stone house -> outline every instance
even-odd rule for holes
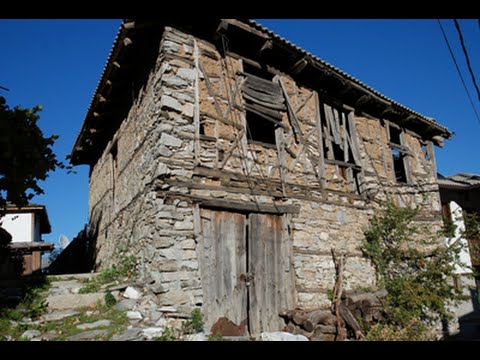
[[[315,308],[329,305],[328,292],[333,288],[335,272],[330,249],[346,252],[348,258],[345,269],[346,289],[375,288],[375,272],[358,248],[373,210],[389,197],[404,206],[423,205],[425,210],[420,220],[441,226],[441,210],[436,173],[434,145],[441,146],[452,134],[437,122],[394,101],[333,66],[296,46],[253,21],[233,19],[204,19],[197,21],[140,21],[127,19],[122,24],[71,154],[71,164],[89,164],[89,222],[96,244],[96,263],[99,268],[109,266],[127,253],[135,255],[139,261],[140,277],[152,302],[186,308],[201,307],[208,329],[219,317],[226,317],[253,334],[281,328],[279,311],[296,307]]]

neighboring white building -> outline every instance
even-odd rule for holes
[[[480,268],[480,257],[477,249],[480,244],[480,239],[472,238],[464,239],[465,229],[465,219],[464,214],[480,214],[480,175],[461,173],[447,177],[438,176],[438,180],[442,205],[442,209],[444,218],[450,219],[456,227],[453,238],[446,239],[447,245],[460,242],[461,246],[460,259],[460,264],[456,264],[454,271],[457,276],[454,279],[456,286],[463,287],[464,294],[470,297],[468,300],[463,302],[454,309],[454,311],[460,322],[460,326],[459,331],[461,336],[466,339],[479,337],[477,328],[480,324],[479,299],[479,293],[480,277],[478,276]]]
[[[46,210],[45,206],[36,204],[29,204],[22,207],[7,205],[4,211],[4,215],[0,220],[0,226],[13,237],[9,246],[12,253],[21,255],[24,259],[24,269],[23,274],[30,274],[41,269],[41,255],[45,252],[50,252],[53,248],[53,244],[49,243],[44,243],[42,239],[42,234],[47,234],[51,232],[51,227]],[[8,264],[2,264],[5,268],[1,267],[0,271],[5,272],[9,272]]]

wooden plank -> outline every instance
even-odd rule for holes
[[[291,221],[292,215],[287,213],[283,217],[282,221],[283,229],[280,255],[281,266],[280,268],[283,272],[283,289],[281,289],[282,294],[283,294],[280,311],[294,308],[297,300],[295,284],[295,273],[293,261],[293,237],[291,229],[292,229]]]
[[[332,142],[332,134],[331,123],[330,115],[328,110],[330,107],[326,104],[324,102],[323,106],[326,123],[326,137],[325,137],[328,149],[329,150],[327,158],[331,160],[335,159],[334,158]]]
[[[194,107],[194,125],[195,133],[194,146],[195,164],[196,166],[200,164],[200,101],[199,96],[200,98],[199,91],[199,60],[198,47],[197,43],[195,39],[193,39],[194,51],[195,75],[194,96],[195,100]]]
[[[204,296],[203,308],[206,328],[210,330],[211,326],[221,317],[226,317],[238,325],[247,318],[247,308],[245,283],[241,279],[240,275],[246,273],[246,218],[243,214],[220,211],[214,211],[206,209],[200,209],[203,238],[203,243],[197,246],[204,247],[199,251],[200,259],[199,266],[202,270],[202,285]]]
[[[282,192],[284,196],[286,198],[286,194],[285,185],[287,181],[285,171],[286,166],[284,150],[285,145],[284,142],[284,138],[283,129],[278,127],[275,131],[275,137],[277,149],[277,162],[280,174],[281,183],[282,187]]]
[[[218,118],[223,118],[223,114],[219,105],[217,99],[215,92],[209,78],[206,73],[200,61],[198,63],[199,68],[203,74],[208,93],[213,98],[214,102],[214,106],[216,110]]]
[[[239,143],[242,139],[245,134],[245,130],[243,129],[238,132],[236,137],[234,141],[231,145],[227,152],[224,155],[224,157],[220,165],[219,164],[219,169],[223,169],[223,168],[233,153],[233,152],[237,147]]]
[[[232,126],[240,130],[244,128],[241,124],[238,124],[222,116],[215,115],[207,112],[202,111],[200,114],[203,117],[212,118],[212,119],[220,121],[225,124],[228,125]]]
[[[385,154],[386,152],[386,147],[384,142],[382,138],[381,137],[381,133],[380,131],[377,135],[377,138],[378,144],[382,149],[382,159],[385,175],[385,176],[388,180],[388,171],[387,167]],[[388,121],[384,120],[384,127],[387,137],[387,142],[389,138],[389,136]],[[390,159],[391,156],[391,152],[389,148],[388,150],[388,155]],[[381,122],[380,125],[381,127]]]
[[[341,131],[341,136],[343,140],[343,145],[344,155],[343,153],[344,158],[343,160],[348,163],[349,161],[349,152],[348,139],[346,125],[346,116],[344,112],[340,112],[339,114],[341,123],[340,127]]]
[[[327,121],[330,125],[331,133],[333,137],[334,142],[338,145],[343,147],[340,134],[339,127],[337,124],[338,120],[334,113],[334,109],[330,106],[326,104],[324,104]]]
[[[280,86],[276,83],[271,80],[267,80],[252,74],[246,73],[247,77],[245,84],[245,87],[249,88],[258,92],[262,92],[266,94],[271,96],[278,97],[282,96],[282,90]]]
[[[353,111],[350,111],[347,116],[348,123],[350,132],[349,133],[349,137],[350,145],[354,159],[356,165],[360,166],[360,172],[357,176],[358,184],[358,189],[361,196],[364,197],[366,196],[365,173],[365,168],[366,164],[362,161],[360,153],[360,144],[357,130],[355,122],[354,115]]]
[[[255,100],[254,103],[245,103],[244,105],[245,109],[252,111],[255,111],[263,115],[267,115],[272,118],[276,120],[277,122],[281,122],[283,115],[278,111],[271,108],[265,106],[260,102]],[[244,93],[244,98],[248,100],[250,100],[250,98],[245,94]]]
[[[266,40],[270,40],[270,36],[269,36],[261,31],[254,28],[238,20],[234,19],[225,19],[221,20],[224,21],[230,25],[232,25],[250,33],[251,33]]]
[[[286,109],[283,98],[277,96],[275,97],[264,94],[248,88],[244,87],[244,97],[249,100],[270,108],[284,111]]]
[[[287,110],[292,127],[294,131],[295,138],[298,142],[303,143],[303,134],[297,117],[294,111],[284,84],[279,75],[275,76],[273,80],[277,82],[280,86],[283,93],[287,109]]]
[[[319,155],[318,161],[317,165],[319,170],[320,182],[322,188],[326,188],[325,171],[324,157],[323,136],[321,120],[320,111],[321,111],[320,107],[320,103],[318,94],[316,91],[311,94],[314,94],[315,108],[315,116],[317,131],[317,144]]]
[[[242,87],[246,79],[245,77],[237,77],[237,78],[234,91],[231,94],[230,99],[228,103],[228,107],[222,117],[228,119],[228,117],[231,111],[236,103],[236,98],[238,93]]]
[[[403,160],[404,167],[406,176],[406,181],[407,183],[411,183],[413,179],[412,178],[412,169],[410,156],[410,152],[407,145],[406,144],[405,134],[402,130],[400,134],[400,139],[402,147],[406,150],[402,151],[404,153]]]
[[[283,308],[282,303],[285,303],[285,287],[290,288],[292,284],[279,281],[284,278],[278,274],[283,273],[283,269],[278,267],[282,257],[280,250],[280,245],[284,238],[283,234],[282,217],[278,215],[256,214],[249,214],[249,270],[252,274],[254,278],[250,290],[250,327],[252,334],[257,334],[263,331],[277,331],[281,329],[281,320],[279,314]]]
[[[305,106],[312,97],[313,96],[314,96],[315,91],[311,91],[307,97],[305,99],[297,108],[295,111],[296,114],[298,114]]]
[[[206,208],[219,209],[223,209],[237,211],[244,211],[248,212],[250,211],[262,213],[280,214],[287,213],[298,214],[301,206],[295,205],[275,205],[267,204],[245,203],[221,199],[205,199],[197,197],[192,199],[202,207]]]

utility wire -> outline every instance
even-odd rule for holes
[[[463,36],[458,22],[457,19],[453,19],[455,24],[456,29],[458,33],[462,48],[470,74],[472,78],[473,83],[477,92],[477,95],[480,101],[480,91],[475,78],[471,65],[467,50],[465,46],[465,44]]]
[[[453,52],[445,32],[443,27],[439,19],[437,19],[437,21],[439,25],[443,35],[445,41],[453,61],[455,65],[457,71],[469,100],[472,107],[476,116],[477,120],[480,125],[480,118],[472,99],[465,82]]]

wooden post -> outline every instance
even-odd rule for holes
[[[195,73],[195,86],[194,93],[195,97],[194,112],[194,120],[193,118],[195,131],[194,145],[195,165],[197,167],[200,163],[200,139],[199,141],[200,133],[200,112],[199,89],[199,71],[200,73],[199,64],[199,54],[198,47],[197,43],[195,39],[193,39],[194,47],[194,51]]]
[[[275,135],[277,150],[277,159],[279,170],[281,181],[282,188],[282,192],[284,197],[287,197],[285,187],[286,178],[285,169],[285,162],[284,149],[283,132],[283,128],[279,127],[275,130]]]
[[[364,197],[366,196],[365,191],[366,191],[365,178],[365,165],[362,161],[360,153],[360,143],[358,137],[358,133],[356,127],[355,121],[353,117],[353,112],[351,111],[347,114],[347,119],[349,124],[351,145],[352,152],[354,159],[356,165],[360,166],[360,172],[357,176],[359,185],[359,191],[361,196]]]
[[[317,92],[315,90],[314,94],[315,98],[314,97],[315,103],[315,117],[317,128],[318,153],[319,152],[318,164],[320,179],[320,183],[322,188],[326,188],[325,173],[324,155],[323,140],[323,136],[321,120],[320,111],[321,111],[319,97]]]

